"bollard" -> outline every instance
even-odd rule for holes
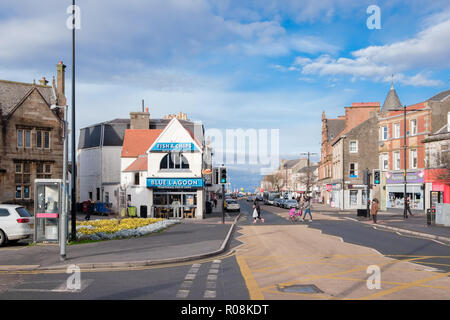
[[[435,223],[436,219],[436,210],[437,209],[433,208],[431,210],[431,224],[434,225],[435,225],[436,221]]]

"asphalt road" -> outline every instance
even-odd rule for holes
[[[354,221],[344,219],[342,220],[315,220],[311,223],[307,222],[296,222],[306,224],[311,228],[316,228],[327,234],[340,237],[346,242],[372,248],[384,255],[397,259],[406,259],[412,256],[431,257],[416,263],[429,267],[433,267],[446,272],[450,272],[450,245],[439,243],[429,239],[419,238],[405,234],[401,234]],[[274,215],[272,211],[287,211],[287,209],[283,209],[270,206],[262,206],[262,216],[265,218],[266,224],[288,224],[292,223],[281,217]],[[247,202],[241,201],[243,211],[251,212],[251,203]],[[314,211],[312,214],[314,220]]]

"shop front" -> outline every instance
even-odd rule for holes
[[[159,178],[147,178],[147,186],[150,190],[150,196],[152,199],[152,217],[159,218],[192,218],[199,217],[203,211],[203,179],[199,178],[179,178],[175,179]]]
[[[386,175],[386,208],[400,209],[404,209],[404,176],[403,172],[388,172]],[[421,171],[407,172],[406,179],[407,183],[406,196],[410,198],[410,208],[416,210],[424,210],[424,172],[422,169]]]

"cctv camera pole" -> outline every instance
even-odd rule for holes
[[[71,240],[76,242],[76,172],[76,163],[75,140],[75,136],[76,132],[75,125],[75,0],[73,0],[72,15],[73,13],[72,36],[72,128],[71,133],[72,155],[71,190]]]

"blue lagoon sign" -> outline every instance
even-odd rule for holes
[[[198,188],[203,188],[203,178],[147,178],[147,188],[177,188],[181,189]]]

